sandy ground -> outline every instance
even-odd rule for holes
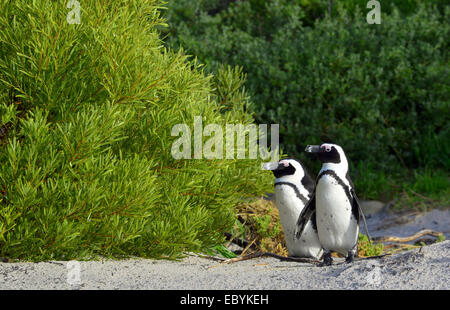
[[[63,290],[110,289],[141,289],[164,290],[170,289],[193,290],[214,290],[243,289],[247,290],[270,289],[278,290],[325,289],[450,289],[450,240],[375,260],[361,260],[347,265],[341,260],[335,260],[335,265],[328,267],[319,267],[310,264],[293,262],[282,262],[274,258],[260,258],[228,264],[221,264],[217,261],[196,256],[189,256],[180,261],[137,259],[117,261],[112,260],[80,262],[4,263],[0,263],[0,289],[59,289]],[[442,232],[450,239],[450,210],[435,210],[425,213],[415,213],[395,214],[385,209],[372,214],[368,214],[367,218],[369,229],[373,237],[390,235],[401,236],[411,235],[425,228]]]
[[[147,260],[142,259],[118,261],[94,261],[74,263],[60,262],[20,263],[0,263],[0,289],[150,289],[155,290],[178,289],[221,290],[236,289],[284,289],[289,290],[312,289],[450,289],[450,240],[375,260],[360,260],[348,265],[337,259],[334,266],[319,267],[304,263],[290,262],[282,262],[273,258],[260,258],[228,264],[221,264],[214,260],[192,256],[187,257],[181,261]]]

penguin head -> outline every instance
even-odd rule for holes
[[[303,186],[310,194],[314,188],[314,181],[303,166],[299,160],[293,159],[283,159],[277,162],[269,162],[262,165],[262,170],[270,170],[274,175],[276,179],[274,183],[281,182],[287,182],[295,184],[298,186]]]
[[[300,179],[304,176],[305,172],[301,164],[297,160],[293,159],[283,159],[277,162],[272,162],[264,163],[262,167],[263,170],[269,170],[273,173],[276,178],[280,178],[284,176],[295,176],[300,178]]]
[[[307,152],[313,154],[323,163],[321,171],[330,169],[343,174],[344,175],[348,173],[349,166],[348,161],[345,154],[343,150],[339,145],[335,144],[324,143],[320,145],[308,145],[305,150]]]
[[[323,163],[328,163],[339,164],[344,161],[346,161],[346,157],[344,152],[342,148],[338,145],[334,144],[325,143],[320,145],[308,145],[305,150],[306,152],[311,153],[316,155],[319,160]]]
[[[307,178],[309,179],[310,177],[306,171],[303,166],[298,160],[291,158],[286,158],[288,159],[283,159],[277,162],[264,163],[262,167],[263,170],[271,170],[276,179],[290,179],[300,181],[302,181]]]

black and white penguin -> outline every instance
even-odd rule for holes
[[[323,164],[316,180],[315,190],[309,203],[305,208],[299,218],[297,225],[296,237],[301,239],[307,225],[306,222],[315,212],[319,239],[324,249],[324,256],[323,265],[332,265],[331,251],[337,252],[346,256],[346,262],[349,263],[353,261],[354,256],[357,252],[357,246],[359,231],[360,214],[361,212],[359,201],[355,193],[354,186],[349,176],[349,168],[348,161],[342,148],[339,145],[326,143],[321,145],[311,145],[306,147],[306,152],[313,153]]]
[[[262,168],[265,170],[271,170],[275,177],[275,202],[279,211],[281,223],[284,231],[287,248],[290,256],[315,258],[320,259],[323,254],[323,250],[318,238],[314,215],[306,222],[304,232],[299,240],[295,236],[296,224],[302,210],[310,199],[314,189],[314,181],[308,174],[301,163],[294,159],[285,159],[275,162],[265,163]]]

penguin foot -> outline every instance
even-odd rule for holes
[[[333,260],[331,256],[331,252],[326,252],[325,254],[324,252],[323,262],[320,264],[319,265],[320,267],[327,266],[331,266],[333,261]]]
[[[356,243],[354,247],[350,250],[348,251],[347,256],[345,262],[348,263],[352,263],[354,260],[355,255],[357,257],[359,256],[358,251],[358,244]]]
[[[352,263],[354,259],[354,255],[353,251],[349,251],[345,261],[347,263]]]

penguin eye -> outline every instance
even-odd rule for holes
[[[280,163],[281,164],[285,167],[288,167],[289,166],[289,162],[284,160],[281,160]]]
[[[331,151],[331,147],[327,145],[325,146],[324,147],[324,148],[326,152],[330,152]]]

